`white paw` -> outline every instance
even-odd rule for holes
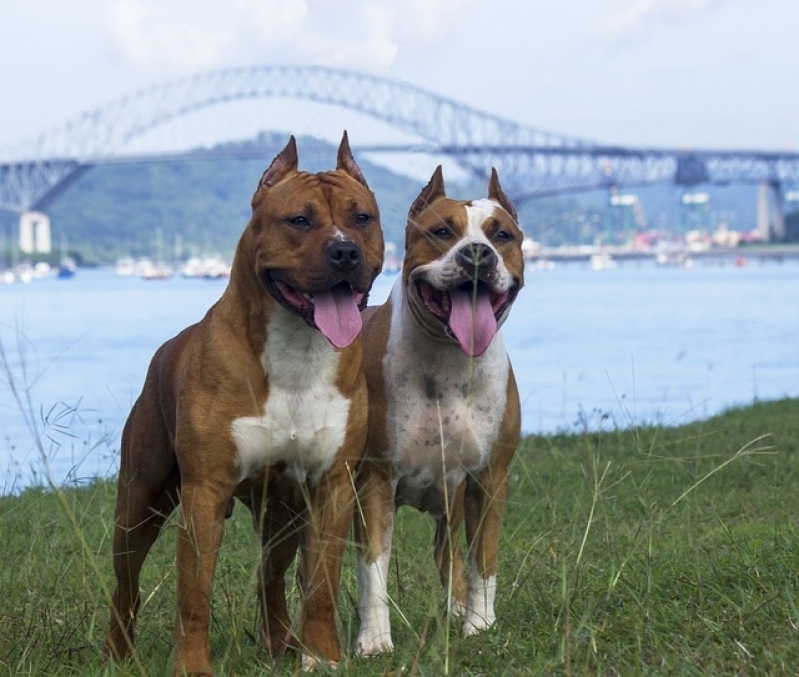
[[[337,670],[338,664],[333,661],[323,661],[313,656],[302,653],[301,662],[302,672],[312,672],[323,666],[324,666],[331,670]]]
[[[463,625],[462,632],[464,638],[478,634],[491,627],[495,621],[493,614],[489,617],[482,616],[473,612],[469,613],[468,612]]]
[[[393,652],[394,648],[390,632],[386,633],[376,633],[374,634],[361,632],[358,637],[356,644],[356,655],[365,657],[378,655]]]
[[[466,612],[466,606],[465,604],[454,599],[452,599],[449,608],[451,617],[460,618],[464,616]]]

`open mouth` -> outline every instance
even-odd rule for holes
[[[458,342],[464,353],[471,357],[478,357],[486,351],[498,330],[498,321],[513,300],[516,288],[503,292],[495,291],[482,281],[468,281],[449,290],[438,289],[421,279],[416,282],[418,293],[427,310],[443,324],[448,334]]]
[[[343,281],[328,289],[306,292],[293,287],[284,281],[276,278],[268,273],[264,273],[264,283],[273,296],[283,307],[302,318],[311,326],[319,330],[335,347],[342,348],[349,346],[361,331],[362,323],[360,312],[366,307],[368,300],[368,293],[354,291],[349,282]]]

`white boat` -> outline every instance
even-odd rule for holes
[[[592,270],[608,270],[617,268],[617,263],[606,251],[592,255],[590,258],[590,265]]]
[[[683,252],[659,252],[656,257],[656,263],[660,266],[667,266],[687,268],[691,268],[693,265],[693,260],[690,256]]]
[[[118,276],[134,276],[136,272],[136,264],[134,259],[130,256],[124,256],[117,259],[115,269]]]
[[[144,280],[165,280],[170,279],[173,275],[173,271],[171,267],[163,262],[158,262],[154,263],[148,259],[144,259],[139,262],[138,271],[139,269],[139,276]]]
[[[193,257],[187,260],[180,269],[180,273],[183,277],[207,279],[218,279],[230,277],[231,266],[219,256],[210,256],[208,257]]]

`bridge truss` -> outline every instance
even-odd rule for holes
[[[666,183],[690,186],[706,183],[766,183],[779,190],[780,185],[799,183],[799,153],[740,151],[694,151],[614,147],[539,130],[471,108],[406,83],[367,74],[319,66],[270,65],[217,71],[152,86],[85,113],[27,143],[0,151],[0,208],[22,211],[34,208],[61,183],[75,177],[83,167],[110,161],[124,151],[126,144],[160,126],[201,109],[247,99],[270,98],[293,98],[340,106],[375,118],[422,140],[416,145],[372,147],[381,151],[413,151],[448,156],[473,175],[487,178],[492,166],[498,169],[507,193],[518,200],[572,191]]]

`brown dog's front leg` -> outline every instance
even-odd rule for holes
[[[341,656],[336,627],[338,599],[342,560],[347,538],[353,515],[354,489],[347,465],[341,463],[339,468],[330,471],[310,490],[308,518],[305,534],[301,578],[304,598],[301,611],[300,633],[303,655],[303,669],[311,669],[321,662],[331,665],[336,664],[341,660]]]
[[[265,648],[272,658],[284,653],[295,642],[287,606],[286,591],[286,574],[296,555],[300,539],[299,533],[300,523],[303,517],[301,497],[295,501],[291,491],[284,494],[272,495],[266,499],[266,508],[261,519],[262,560],[259,568],[258,591],[261,609],[261,635]]]
[[[192,484],[184,482],[181,493],[181,517],[177,543],[177,609],[175,633],[175,654],[174,675],[213,675],[209,640],[210,600],[213,576],[224,529],[225,510],[230,497],[216,487],[199,484]]]

